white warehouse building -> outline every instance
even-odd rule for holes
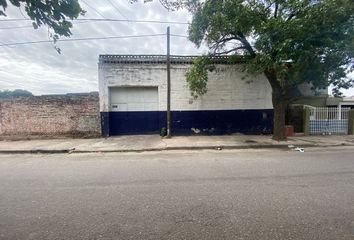
[[[172,134],[187,134],[198,133],[213,134],[250,133],[254,134],[261,133],[271,133],[273,122],[273,109],[271,99],[271,87],[263,75],[244,79],[245,74],[241,70],[242,62],[229,65],[226,57],[213,58],[217,70],[209,73],[208,90],[206,94],[197,99],[193,99],[187,84],[185,75],[196,57],[190,56],[171,56],[171,100]],[[130,134],[159,133],[166,125],[167,93],[167,81],[166,56],[160,55],[99,55],[99,91],[102,133],[105,136]]]

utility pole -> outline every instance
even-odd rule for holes
[[[167,27],[167,68],[167,136],[168,138],[171,137],[171,84],[170,63],[170,27]]]

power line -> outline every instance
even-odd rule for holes
[[[189,25],[189,23],[185,22],[166,21],[148,20],[136,20],[124,19],[120,19],[102,18],[104,19],[98,18],[88,18],[86,19],[78,19],[74,20],[76,25],[77,24],[83,24],[97,22],[122,22],[137,23],[141,23],[160,24],[170,24],[185,25]],[[33,28],[32,24],[27,26],[22,26],[4,27],[0,27],[0,30],[22,29],[29,28]],[[4,20],[0,20],[0,22],[3,21],[7,22],[12,21],[33,21],[30,19],[8,19]],[[80,22],[75,22],[78,21]]]
[[[121,12],[119,8],[115,6],[111,0],[107,0],[110,4],[111,6],[112,4],[113,8],[115,8],[120,15],[124,17],[124,18],[128,20],[128,18]]]
[[[81,1],[95,12],[102,17],[105,18],[105,16],[104,16],[97,10],[86,2],[87,1],[82,0]]]
[[[172,34],[169,36],[177,37],[188,38],[188,36],[184,35]]]
[[[174,24],[189,25],[191,24],[187,22],[169,21],[150,20],[140,20],[122,19],[104,18],[83,18],[81,19],[75,19],[72,21],[83,21],[92,22],[90,21],[99,22],[126,22],[139,23],[166,24]],[[33,21],[30,19],[3,19],[5,20],[0,20],[0,22],[20,21]]]
[[[121,36],[101,37],[82,38],[70,39],[59,39],[58,42],[64,42],[83,41],[100,40],[119,39],[139,38],[150,37],[164,36],[167,34],[150,34],[146,35],[139,35]],[[31,44],[50,43],[54,42],[53,41],[47,40],[42,40],[40,41],[32,41],[24,42],[10,43],[0,44],[0,47],[9,46],[13,46]]]
[[[29,25],[27,26],[20,26],[6,27],[0,27],[0,30],[3,30],[16,29],[31,28],[33,28],[33,26]]]
[[[13,18],[11,19],[1,19],[0,22],[4,22],[17,21],[27,21],[32,20],[28,18],[24,19],[20,18]]]
[[[20,14],[24,17],[22,18],[27,19],[25,15],[23,13],[21,9],[21,4],[19,7]]]
[[[101,22],[99,21],[117,22],[125,22],[142,23],[149,23],[166,24],[177,24],[186,25],[190,25],[190,23],[186,22],[171,21],[167,21],[151,20],[134,20],[126,19],[128,20],[120,19],[105,18],[103,19],[92,18],[88,18],[86,19],[81,19],[79,20],[86,21],[94,21]]]
[[[26,25],[24,26],[14,26],[4,27],[0,27],[0,30],[4,30],[19,29],[32,28],[32,29],[34,28],[33,25]],[[96,21],[94,21],[90,22],[86,21],[81,22],[83,21],[79,22],[75,22],[75,24],[81,24],[92,23]]]

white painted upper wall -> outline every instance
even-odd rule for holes
[[[241,65],[230,65],[216,64],[216,71],[209,73],[208,88],[208,92],[204,95],[196,100],[192,98],[186,81],[185,74],[191,66],[190,64],[171,64],[171,110],[175,111],[190,110],[224,110],[247,109],[272,109],[271,94],[271,88],[268,82],[264,76],[251,76],[244,79],[245,74],[241,70]],[[148,64],[142,63],[138,64],[132,63],[127,64],[121,63],[100,63],[99,70],[100,112],[106,112],[111,110],[110,93],[110,88],[123,87],[138,87],[151,86],[158,87],[158,111],[166,111],[167,88],[166,83],[166,66],[163,64]]]

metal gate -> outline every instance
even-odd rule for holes
[[[350,108],[332,107],[310,107],[310,135],[316,135],[320,134],[323,135],[329,134],[327,135],[336,134],[348,134],[348,119]]]

